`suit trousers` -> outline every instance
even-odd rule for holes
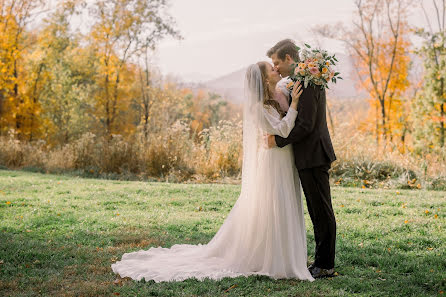
[[[315,245],[315,259],[314,266],[327,269],[334,268],[336,233],[336,222],[332,206],[330,190],[328,169],[330,169],[330,164],[326,165],[298,170],[304,194],[306,198],[308,211],[312,221],[314,229]]]

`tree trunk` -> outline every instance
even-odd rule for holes
[[[109,83],[109,80],[108,73],[105,77],[105,98],[106,102],[105,106],[106,120],[106,135],[110,135],[111,131],[111,125],[110,116],[109,95],[108,87]]]
[[[42,63],[39,67],[39,68],[36,79],[34,84],[33,93],[32,98],[33,96],[33,110],[37,104],[37,98],[38,96],[36,95],[37,91],[37,86],[43,66],[43,64]],[[33,139],[33,129],[35,116],[34,112],[32,113],[31,114],[30,133],[29,141],[32,141]]]
[[[440,120],[440,146],[443,147],[444,147],[445,141],[445,103],[442,103],[440,106],[441,111]],[[440,97],[443,101],[445,97],[444,90],[444,78],[441,78],[440,85]]]
[[[386,147],[388,138],[388,135],[386,119],[386,114],[384,100],[380,100],[381,110],[382,121],[382,125],[384,140],[384,148]]]
[[[377,103],[376,106],[376,111],[375,120],[376,128],[375,126],[376,130],[376,142],[378,148],[379,146],[379,122],[378,118],[379,110]]]

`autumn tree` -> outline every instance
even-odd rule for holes
[[[424,39],[422,46],[417,51],[423,60],[424,69],[423,86],[414,103],[414,109],[416,121],[415,126],[416,136],[420,143],[423,150],[440,149],[444,149],[445,143],[446,117],[446,32],[445,24],[446,0],[432,0],[431,3],[434,9],[434,19],[430,18],[422,1],[421,8],[426,16],[427,28],[417,29],[417,34]]]
[[[411,0],[355,0],[355,16],[352,29],[337,25],[336,31],[326,26],[315,27],[313,31],[325,36],[339,39],[345,42],[346,47],[354,62],[354,69],[359,79],[361,87],[369,93],[371,98],[370,104],[375,127],[376,138],[378,143],[384,137],[384,145],[393,140],[395,134],[402,136],[400,132],[404,124],[403,95],[409,84],[407,78],[410,64],[409,49],[410,45],[409,38],[410,29],[407,22],[408,11],[412,2]]]
[[[35,126],[35,119],[34,115],[38,112],[38,107],[31,93],[26,92],[26,83],[28,82],[27,73],[24,69],[24,60],[29,47],[32,42],[32,37],[26,30],[27,25],[32,21],[34,17],[44,5],[44,0],[1,0],[0,3],[0,108],[0,132],[5,132],[11,128],[15,129],[18,134],[21,138],[32,138],[32,133]]]
[[[70,31],[70,21],[72,17],[80,12],[80,0],[66,0],[59,3],[55,10],[44,19],[32,53],[27,62],[31,75],[40,77],[40,84],[30,87],[34,97],[38,98],[42,110],[40,114],[42,122],[43,138],[51,144],[66,144],[87,131],[91,130],[94,125],[93,119],[89,116],[92,112],[94,103],[92,99],[96,87],[95,82],[95,54],[88,48],[84,48],[80,45],[81,41],[79,36]]]
[[[127,68],[129,61],[136,58],[137,54],[145,50],[153,49],[162,38],[171,35],[176,36],[177,32],[173,28],[173,22],[166,12],[166,0],[149,1],[141,0],[96,0],[90,9],[91,15],[96,21],[90,35],[90,43],[96,53],[98,60],[98,78],[99,91],[97,95],[97,116],[104,126],[106,136],[120,131],[118,116],[127,110],[130,103],[130,96],[121,85],[126,73],[130,74],[132,70]],[[142,104],[149,99],[145,88],[151,82],[147,74],[148,70],[146,66],[143,70],[146,74],[143,83]]]

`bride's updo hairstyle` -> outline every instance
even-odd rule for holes
[[[275,100],[273,99],[273,95],[270,90],[268,86],[267,79],[267,62],[260,62],[256,63],[259,67],[261,73],[263,89],[264,95],[263,93],[264,101],[264,105],[268,105],[272,107],[277,110],[281,117],[285,116],[286,113],[281,110],[279,103]]]

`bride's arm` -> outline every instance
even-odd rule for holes
[[[296,118],[298,113],[297,110],[292,107],[289,108],[286,116],[281,119],[279,114],[274,108],[270,106],[266,106],[263,110],[264,110],[264,116],[269,127],[266,129],[269,134],[273,134],[278,135],[284,138],[287,138],[290,132],[294,128]]]

